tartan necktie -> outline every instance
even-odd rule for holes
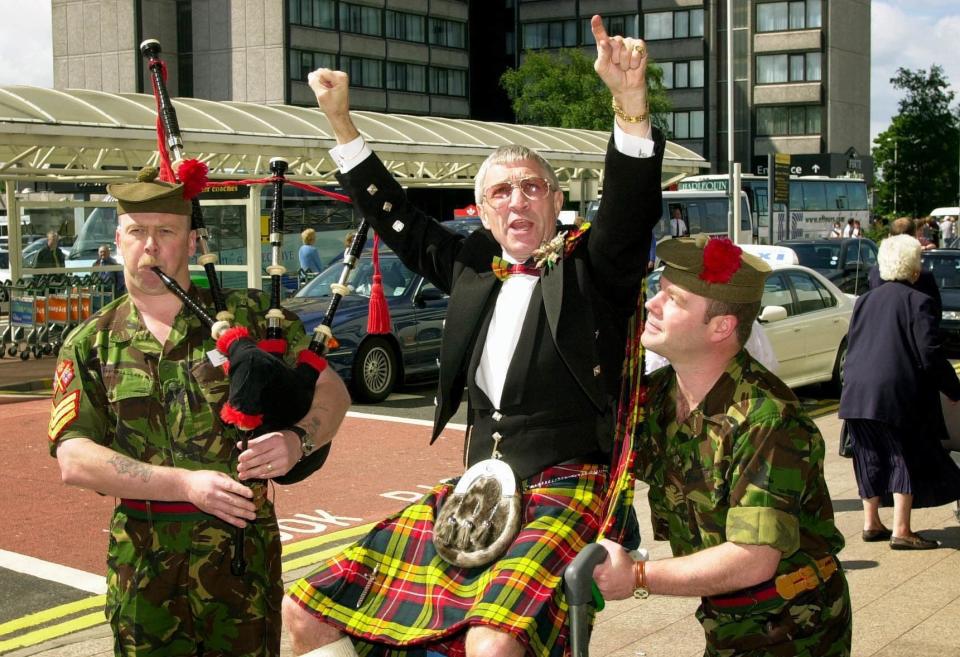
[[[509,262],[498,256],[494,256],[491,265],[493,273],[499,280],[504,281],[511,275],[518,274],[525,274],[539,277],[540,273],[540,268],[527,264],[514,264]]]

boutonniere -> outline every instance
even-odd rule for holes
[[[536,267],[541,268],[545,267],[549,270],[558,262],[560,258],[569,256],[575,248],[578,241],[590,227],[590,223],[586,222],[580,226],[567,231],[560,232],[550,240],[542,243],[540,247],[532,252]]]

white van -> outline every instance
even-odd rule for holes
[[[942,207],[934,209],[930,212],[929,216],[939,221],[943,219],[946,216],[952,216],[956,218],[960,215],[960,207],[955,206],[953,207]]]

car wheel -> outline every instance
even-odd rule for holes
[[[842,393],[845,363],[847,355],[847,341],[845,337],[841,342],[836,358],[831,381],[831,386],[838,396]]]
[[[354,356],[352,375],[352,387],[358,400],[373,403],[383,401],[390,393],[395,385],[398,374],[398,359],[394,348],[387,340],[377,337],[371,337],[362,343]]]

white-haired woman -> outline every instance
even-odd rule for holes
[[[960,381],[941,349],[938,336],[939,320],[932,297],[912,287],[921,272],[921,244],[910,235],[898,235],[882,241],[877,258],[881,277],[886,283],[861,296],[856,302],[848,335],[849,345],[839,412],[853,439],[855,472],[864,509],[863,541],[889,540],[892,549],[932,549],[940,545],[913,532],[911,525],[911,508],[939,506],[960,498],[960,470],[942,449],[940,439],[946,437],[939,397],[940,390],[954,402],[960,398]],[[889,506],[892,500],[894,511],[892,531],[880,521],[879,506]]]

